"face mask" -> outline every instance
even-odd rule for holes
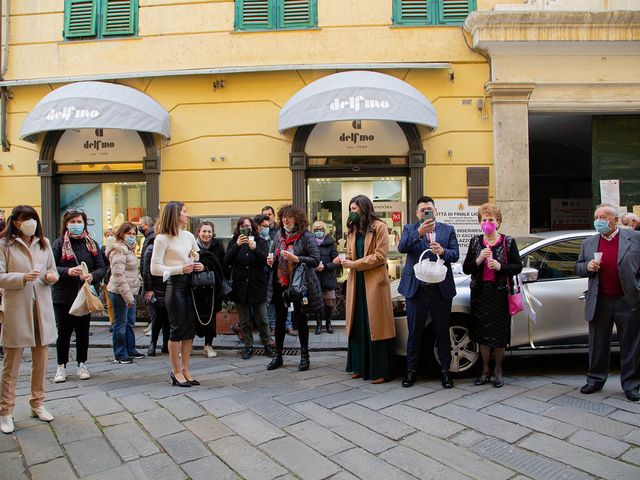
[[[3,231],[5,228],[6,224],[5,220],[0,220],[0,231]]]
[[[629,225],[622,225],[618,228],[628,230],[632,230],[632,227]]]
[[[315,231],[314,234],[316,238],[321,239],[325,236],[323,231]]]
[[[34,219],[28,219],[30,220],[23,221],[21,224],[20,229],[24,235],[30,237],[34,235],[36,231],[38,225],[36,220]]]
[[[139,233],[144,235],[145,233],[144,229],[142,225],[139,225],[137,228],[137,229]]]
[[[601,220],[599,219],[594,221],[594,228],[601,234],[606,234],[610,229],[608,220]]]
[[[495,223],[491,222],[484,222],[481,224],[481,228],[485,235],[490,235],[494,233],[497,229],[497,225]]]
[[[269,231],[269,227],[263,227],[260,232],[260,236],[265,239],[268,239],[270,235],[269,236],[270,229]]]
[[[239,230],[240,234],[247,236],[249,236],[251,232],[251,229],[246,227],[241,227]]]
[[[80,235],[83,233],[84,229],[84,224],[82,223],[79,223],[75,224],[69,224],[68,226],[68,230],[71,235]]]
[[[349,213],[348,217],[348,221],[352,223],[359,223],[360,221],[360,214],[352,211],[352,212]]]
[[[136,242],[136,237],[134,236],[128,236],[128,235],[124,237],[125,241],[128,245],[133,246]]]

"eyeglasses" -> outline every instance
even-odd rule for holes
[[[433,211],[433,209],[426,208],[419,211],[423,214],[425,214],[430,211]]]

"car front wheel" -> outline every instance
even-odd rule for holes
[[[461,316],[452,316],[450,323],[451,360],[450,371],[458,376],[467,376],[477,372],[482,362],[480,357],[479,346],[471,337],[471,329],[472,321],[470,318]],[[427,361],[431,369],[436,372],[440,372],[441,368],[438,356],[436,338],[432,328],[430,328],[426,339],[428,351]]]

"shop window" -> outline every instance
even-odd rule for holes
[[[235,0],[235,26],[236,30],[254,31],[259,30],[300,29],[317,27],[317,0]]]
[[[462,24],[468,15],[476,9],[476,0],[393,0],[393,21],[394,25],[407,25],[411,26],[430,25],[457,25]]]
[[[137,34],[138,12],[138,0],[65,0],[64,21],[64,37],[68,39],[89,38],[108,38],[116,36],[131,36]]]

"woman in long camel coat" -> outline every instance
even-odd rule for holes
[[[45,422],[51,421],[54,417],[44,408],[45,388],[45,376],[48,354],[48,347],[57,337],[51,292],[51,285],[59,279],[50,243],[43,235],[41,222],[37,213],[31,206],[19,205],[14,208],[4,231],[0,232],[0,288],[4,288],[4,318],[2,332],[2,340],[5,352],[0,387],[0,430],[4,433],[11,433],[15,429],[12,414],[14,409],[19,368],[24,348],[31,348],[31,393],[29,400],[31,415]]]
[[[352,378],[372,379],[372,383],[381,383],[393,379],[393,356],[392,349],[395,330],[387,265],[388,241],[387,225],[376,217],[371,199],[363,195],[358,195],[349,202],[350,211],[347,226],[349,231],[347,245],[347,259],[341,261],[342,266],[349,269],[347,284],[346,313],[346,328],[349,341],[348,348],[347,371],[352,372]]]

